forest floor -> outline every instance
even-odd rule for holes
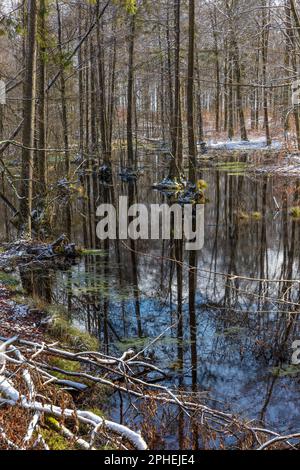
[[[31,308],[29,305],[17,303],[13,298],[14,294],[12,290],[2,283],[0,278],[0,336],[7,337],[18,335],[25,339],[29,339],[35,341],[42,341],[44,337],[46,328],[42,323],[41,320],[42,313],[37,309]]]

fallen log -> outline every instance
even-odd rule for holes
[[[73,243],[69,243],[67,236],[63,234],[51,243],[40,243],[30,240],[21,240],[11,243],[2,245],[5,251],[0,256],[0,269],[8,267],[12,264],[28,263],[37,262],[41,262],[54,259],[55,258],[72,259],[73,260],[82,254],[82,250]]]

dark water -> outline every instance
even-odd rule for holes
[[[175,241],[111,241],[100,244],[95,238],[96,221],[92,209],[102,201],[116,201],[118,195],[129,195],[130,201],[148,203],[167,202],[166,196],[152,189],[152,185],[167,171],[162,159],[153,154],[142,156],[140,163],[143,171],[136,184],[122,183],[116,173],[113,186],[104,188],[96,186],[90,180],[90,211],[88,200],[75,200],[73,207],[73,238],[76,243],[101,250],[97,255],[89,255],[67,270],[36,272],[35,292],[53,302],[65,305],[74,324],[99,337],[103,351],[119,354],[130,346],[140,350],[165,331],[163,336],[145,351],[154,363],[170,374],[165,384],[208,392],[214,406],[234,412],[249,420],[256,419],[275,431],[284,432],[295,431],[300,422],[299,400],[300,396],[299,368],[291,367],[292,341],[300,339],[299,322],[299,223],[288,215],[288,208],[297,205],[297,180],[250,175],[245,164],[246,156],[240,157],[242,163],[224,164],[209,167],[204,163],[202,176],[208,183],[207,195],[209,200],[205,207],[205,245],[197,255],[197,273],[195,290],[189,283],[188,254],[183,249],[182,269],[178,270],[174,258],[176,251]],[[107,412],[119,420],[121,412],[123,421],[140,418],[125,413],[126,406],[121,407],[119,397],[114,396]],[[169,428],[165,446],[178,447],[176,422]],[[65,223],[62,210],[57,219],[58,234]],[[195,320],[189,306],[191,297],[195,299]],[[182,306],[178,306],[178,292],[182,292]],[[277,214],[274,196],[281,209]]]

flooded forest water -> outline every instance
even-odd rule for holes
[[[71,320],[75,325],[99,338],[102,352],[120,354],[131,346],[137,351],[145,348],[144,355],[166,372],[167,377],[159,383],[203,393],[205,399],[219,409],[228,410],[248,420],[256,420],[270,429],[287,434],[298,426],[300,418],[299,401],[300,396],[299,369],[291,365],[292,341],[300,339],[299,322],[299,238],[299,222],[288,215],[288,208],[293,206],[298,183],[297,179],[251,174],[246,167],[251,157],[245,153],[233,156],[230,162],[222,160],[213,163],[201,162],[201,176],[207,183],[205,213],[205,240],[203,249],[196,253],[195,266],[191,273],[189,254],[183,248],[182,242],[162,240],[112,240],[101,242],[96,238],[96,224],[95,207],[104,201],[114,203],[120,195],[127,195],[132,202],[153,203],[168,202],[168,195],[153,189],[152,185],[167,175],[168,161],[160,153],[144,151],[139,156],[140,176],[134,182],[122,181],[119,175],[121,161],[115,160],[113,185],[103,184],[93,175],[81,175],[88,197],[75,196],[72,203],[72,241],[92,251],[65,269],[42,270],[37,266],[20,277],[28,294],[65,307]],[[184,448],[183,426],[178,426],[178,418],[183,423],[186,418],[177,410],[167,429],[162,427],[164,410],[162,406],[153,420],[164,448]],[[137,409],[127,406],[126,399],[116,392],[107,400],[105,414],[126,424],[141,420]],[[56,209],[55,227],[58,235],[64,231],[66,217],[63,205]],[[14,235],[6,232],[9,228],[2,227],[2,238]],[[276,211],[276,201],[281,211]]]

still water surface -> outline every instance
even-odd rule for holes
[[[288,216],[288,208],[296,204],[298,180],[254,175],[247,171],[247,155],[238,156],[239,162],[204,165],[202,176],[208,183],[207,195],[209,200],[205,207],[205,245],[197,255],[197,274],[195,290],[188,286],[188,254],[183,251],[181,270],[173,260],[177,252],[173,241],[112,241],[100,246],[95,237],[96,220],[93,216],[93,208],[103,201],[115,202],[118,195],[128,195],[130,201],[148,203],[168,202],[168,196],[152,189],[153,183],[159,181],[166,171],[155,154],[143,155],[140,165],[143,170],[136,183],[121,182],[116,170],[113,187],[94,186],[94,201],[75,201],[73,208],[73,237],[77,244],[102,251],[84,257],[80,262],[64,270],[34,271],[31,290],[48,301],[65,305],[74,324],[98,337],[104,352],[120,353],[130,347],[140,350],[164,332],[160,340],[151,345],[145,353],[156,364],[168,373],[166,384],[208,392],[214,406],[237,413],[248,419],[259,419],[265,425],[279,432],[295,431],[300,423],[299,399],[300,395],[299,368],[291,367],[291,343],[300,337],[298,313],[299,309],[299,222]],[[129,420],[117,396],[112,396],[106,412],[117,419]],[[176,426],[169,433],[165,445],[173,448],[178,446]],[[196,307],[194,324],[189,305],[190,295],[195,297]],[[63,215],[59,214],[57,225],[57,233],[63,226]],[[281,210],[277,213],[274,196]],[[285,279],[296,282],[281,282]]]

